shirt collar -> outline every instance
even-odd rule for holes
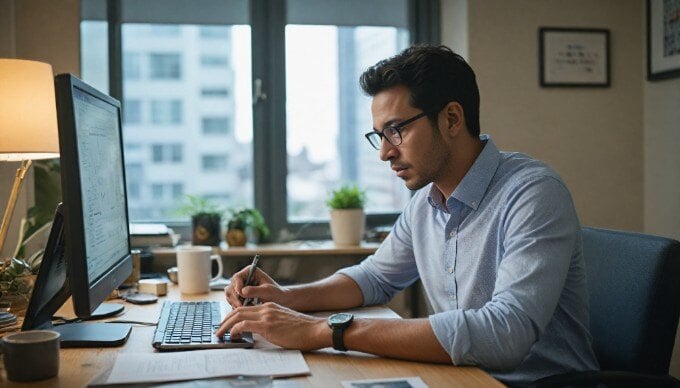
[[[481,202],[498,167],[500,160],[500,153],[488,134],[479,136],[485,144],[482,151],[457,187],[452,194],[446,201],[448,205],[453,198],[476,210]],[[435,185],[433,183],[428,194],[428,201],[432,207],[444,209],[450,208],[450,206],[445,206],[443,197]]]

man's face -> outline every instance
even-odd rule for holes
[[[398,177],[404,180],[406,187],[412,190],[417,190],[438,179],[449,156],[438,128],[434,128],[428,118],[422,118],[407,125],[401,129],[402,143],[396,147],[383,138],[380,153],[381,160],[390,162],[391,167]],[[411,106],[409,102],[410,90],[402,85],[382,91],[374,96],[371,109],[373,118],[373,125],[376,130],[381,131],[387,126],[401,122],[422,112],[420,109]]]

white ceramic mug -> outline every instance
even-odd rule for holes
[[[26,331],[8,335],[4,337],[0,340],[0,347],[2,351],[4,359],[4,364],[8,380],[20,382],[43,380],[56,376],[59,370],[59,356],[60,344],[59,339],[60,335],[58,332],[47,330],[37,330],[33,331]]]
[[[181,292],[187,294],[191,294],[208,293],[210,289],[210,282],[220,279],[223,273],[223,264],[220,256],[212,253],[212,247],[208,246],[188,246],[177,248],[177,258],[178,280],[179,287]],[[216,260],[218,265],[218,273],[215,277],[211,279],[211,264],[212,260]]]

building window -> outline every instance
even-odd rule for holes
[[[209,172],[224,171],[227,167],[227,155],[202,155],[202,167],[203,171]]]
[[[151,79],[160,80],[177,80],[181,78],[181,58],[179,54],[165,54],[151,53],[149,56],[149,69],[150,73],[149,75]]]
[[[164,160],[164,146],[159,144],[155,144],[151,146],[152,150],[152,159],[154,163],[162,163]]]
[[[202,120],[202,133],[206,135],[225,135],[230,133],[230,117],[204,117]]]
[[[183,148],[182,144],[151,144],[152,160],[155,163],[181,163],[183,160]]]
[[[164,195],[164,185],[155,183],[151,185],[152,194],[152,198],[156,200],[160,200],[163,199]]]
[[[153,100],[151,103],[151,120],[153,124],[182,124],[182,100]]]
[[[229,94],[229,90],[226,88],[203,88],[201,91],[201,95],[204,97],[227,97]]]

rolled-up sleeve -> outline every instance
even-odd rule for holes
[[[418,272],[414,257],[409,219],[412,215],[412,200],[399,217],[385,240],[374,254],[368,257],[359,264],[354,266],[342,269],[336,272],[352,278],[359,285],[364,298],[364,305],[386,304],[398,292],[415,282],[418,278]]]

